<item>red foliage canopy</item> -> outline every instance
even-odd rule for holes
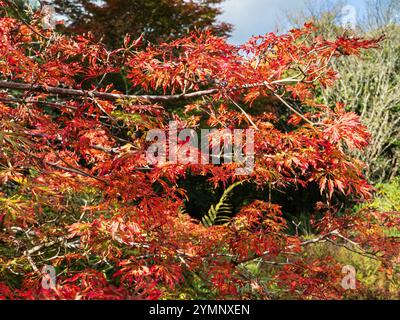
[[[4,187],[0,194],[0,244],[2,248],[0,290],[0,298],[47,299],[158,298],[180,290],[185,282],[198,280],[219,298],[270,298],[270,285],[249,274],[245,266],[256,261],[274,266],[273,280],[282,288],[301,298],[340,298],[345,292],[340,286],[341,266],[333,260],[322,261],[301,256],[302,248],[315,242],[332,241],[345,245],[356,242],[364,254],[380,253],[377,257],[390,266],[398,257],[395,240],[384,236],[383,227],[399,224],[395,215],[364,212],[360,215],[337,216],[333,196],[341,193],[362,200],[371,197],[371,188],[362,175],[363,164],[348,155],[348,148],[362,149],[368,142],[368,134],[355,113],[347,113],[343,105],[329,106],[320,104],[315,97],[319,88],[332,85],[337,76],[331,65],[332,60],[343,55],[358,55],[361,49],[376,48],[380,39],[366,40],[343,36],[331,42],[316,35],[312,24],[284,35],[269,34],[253,38],[243,45],[236,47],[209,33],[194,33],[172,42],[141,49],[140,40],[125,39],[124,47],[111,51],[88,37],[63,36],[40,28],[38,19],[27,25],[12,18],[0,18],[0,99],[0,179]],[[206,176],[214,186],[230,185],[238,181],[251,181],[267,194],[271,188],[317,184],[325,200],[318,209],[325,212],[324,218],[316,222],[320,232],[316,239],[306,240],[286,232],[286,222],[279,207],[272,200],[256,201],[247,205],[226,224],[206,227],[183,212],[186,191],[178,186],[177,181],[188,174]],[[170,119],[177,121],[179,129],[206,126],[220,130],[227,128],[253,128],[255,132],[255,170],[247,176],[234,175],[239,163],[216,165],[160,163],[149,167],[144,155],[147,147],[146,134],[152,128],[167,128]],[[45,263],[55,266],[59,275],[56,288],[47,290],[41,287],[41,268]],[[112,85],[103,85],[106,74],[120,74],[126,83],[126,92],[117,91]],[[185,113],[174,114],[169,111],[172,104],[185,107]],[[273,99],[280,105],[275,113],[263,99]],[[12,282],[13,278],[23,279],[20,283]],[[129,94],[133,88],[138,94]]]

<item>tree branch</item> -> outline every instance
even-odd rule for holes
[[[219,92],[219,90],[214,88],[214,89],[203,90],[185,94],[165,95],[132,95],[109,93],[94,91],[73,89],[57,87],[14,82],[12,81],[4,81],[0,81],[0,88],[23,91],[29,91],[47,93],[80,97],[92,97],[101,99],[114,101],[120,99],[131,99],[151,102],[164,101],[173,101],[197,98]]]

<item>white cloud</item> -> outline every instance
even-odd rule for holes
[[[234,26],[234,30],[229,41],[235,44],[245,43],[251,36],[256,35],[264,34],[272,31],[276,31],[277,25],[282,26],[284,14],[285,11],[290,11],[299,10],[301,7],[303,2],[300,0],[226,0],[222,5],[223,13],[220,18],[221,21],[232,23]]]

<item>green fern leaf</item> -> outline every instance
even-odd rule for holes
[[[246,181],[240,181],[233,184],[226,189],[222,195],[219,201],[216,205],[212,205],[207,213],[202,219],[203,226],[210,227],[218,223],[228,223],[231,218],[233,210],[233,205],[228,202],[231,195],[234,189]]]

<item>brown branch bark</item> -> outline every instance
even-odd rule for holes
[[[82,176],[91,178],[97,180],[106,184],[108,184],[109,183],[105,180],[98,177],[92,175],[81,170],[77,168],[71,168],[60,166],[55,163],[49,162],[44,162],[45,164],[55,168],[56,169],[72,173],[77,174]]]
[[[97,99],[113,101],[118,99],[122,99],[130,100],[130,99],[149,102],[170,102],[182,100],[187,100],[206,96],[218,93],[221,89],[215,88],[186,93],[171,95],[131,95],[110,93],[95,91],[73,89],[33,84],[21,83],[10,81],[1,80],[0,83],[0,89],[9,89],[14,90],[38,92],[63,95],[69,96],[80,97],[99,98]],[[291,106],[280,96],[273,91],[271,84],[278,84],[284,80],[281,80],[270,83],[267,82],[254,84],[245,85],[237,88],[233,88],[232,90],[239,90],[251,88],[259,86],[264,86],[271,90],[273,95],[277,97],[284,105],[299,116],[314,128],[315,124],[309,120]],[[246,115],[253,126],[256,127],[256,126],[246,113]],[[245,111],[240,108],[243,112]]]
[[[219,89],[210,89],[183,94],[169,95],[132,95],[109,93],[94,91],[73,89],[57,87],[14,82],[12,81],[4,81],[0,81],[0,88],[5,89],[24,91],[40,92],[45,93],[64,95],[79,97],[92,97],[104,100],[109,100],[113,101],[119,99],[133,99],[151,102],[159,102],[163,101],[167,102],[180,100],[191,99],[213,94],[217,93]]]

